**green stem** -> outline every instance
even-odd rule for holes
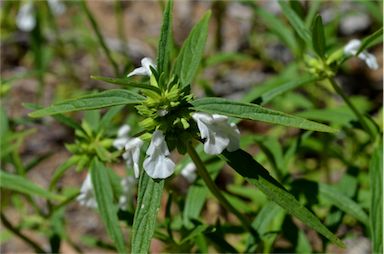
[[[46,253],[37,243],[30,239],[22,233],[20,231],[18,228],[14,227],[5,215],[6,214],[0,213],[0,217],[2,222],[5,227],[6,228],[21,239],[29,245],[38,253]]]
[[[111,53],[105,42],[102,34],[101,33],[97,23],[91,12],[88,7],[85,1],[86,0],[82,0],[81,3],[82,7],[85,12],[88,19],[89,20],[94,31],[95,32],[99,42],[101,45],[108,59],[112,65],[114,69],[115,75],[118,76],[119,74],[119,69],[117,64],[113,58]]]
[[[224,208],[233,213],[239,220],[242,224],[244,228],[250,232],[257,239],[259,239],[258,233],[251,227],[251,224],[246,217],[230,204],[228,200],[224,196],[219,189],[212,180],[204,164],[199,156],[191,144],[188,144],[188,153],[196,166],[198,174],[204,181],[208,188]]]
[[[368,133],[372,140],[374,140],[375,136],[375,135],[372,131],[363,115],[353,104],[349,99],[348,97],[339,86],[334,79],[334,78],[330,77],[332,78],[328,78],[328,80],[331,84],[332,86],[335,90],[342,98],[349,108],[351,109],[358,119],[360,123],[367,133]]]

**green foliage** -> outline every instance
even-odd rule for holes
[[[270,175],[266,169],[252,158],[252,156],[240,149],[234,152],[224,152],[223,155],[226,159],[229,165],[247,180],[254,184],[269,198],[285,209],[289,213],[300,219],[300,220],[326,237],[332,242],[340,246],[344,246],[343,242],[339,239],[324,226],[314,214],[309,211],[301,204],[279,183],[272,177]]]
[[[375,151],[372,158],[369,166],[370,174],[371,197],[370,208],[370,229],[372,240],[372,249],[374,253],[379,253],[383,252],[383,207],[382,203],[383,199],[383,145],[382,141],[381,141]]]
[[[172,19],[173,1],[171,0],[169,2],[168,0],[163,16],[163,23],[160,36],[158,48],[157,65],[157,69],[159,73],[165,73],[165,75],[167,75],[169,71],[170,59],[170,55],[172,48]]]
[[[107,171],[110,170],[103,165],[96,157],[91,164],[91,175],[92,183],[94,187],[95,197],[97,202],[98,210],[106,228],[109,235],[114,242],[117,249],[119,253],[126,253],[126,248],[124,243],[124,239],[119,225],[116,206],[113,203],[113,192],[109,175]]]
[[[31,182],[25,178],[20,176],[14,175],[7,173],[2,170],[0,172],[0,177],[1,187],[7,189],[23,193],[31,196],[35,195],[49,199],[58,201],[62,201],[64,198],[62,196],[46,190],[39,186]]]
[[[51,115],[76,111],[85,110],[97,109],[101,108],[114,106],[119,105],[133,104],[137,104],[143,101],[144,97],[130,91],[119,89],[114,89],[102,92],[84,96],[76,99],[73,99],[54,104],[46,108],[38,110],[29,114],[32,117],[41,117]]]
[[[326,44],[324,31],[322,19],[320,15],[317,15],[314,20],[313,26],[312,29],[312,45],[315,51],[318,55],[320,57],[324,59],[325,58],[326,48]]]
[[[204,16],[199,23],[196,24],[190,33],[188,37],[184,43],[176,60],[173,71],[180,79],[182,86],[186,86],[191,83],[198,68],[202,57],[204,52],[205,43],[207,38],[208,32],[208,24],[211,13],[207,12]]]
[[[337,131],[325,125],[307,120],[302,118],[293,116],[280,112],[262,107],[255,104],[237,102],[224,99],[220,98],[208,98],[210,97],[196,100],[191,103],[196,111],[201,111],[203,112],[220,114],[239,118],[267,122],[267,123],[278,124],[286,126],[299,128],[318,131],[331,132],[335,132]]]
[[[373,253],[382,253],[382,155],[382,109],[375,85],[381,77],[346,61],[350,58],[365,62],[371,69],[382,40],[382,2],[354,2],[354,8],[338,13],[344,3],[303,2],[279,0],[281,15],[269,11],[268,3],[243,1],[212,3],[212,23],[210,10],[206,11],[188,34],[173,35],[173,28],[180,32],[178,25],[196,19],[173,14],[174,1],[158,2],[164,14],[158,40],[145,39],[151,49],[157,47],[156,66],[141,66],[137,72],[148,77],[125,77],[133,69],[139,55],[132,46],[137,32],[146,32],[147,22],[130,20],[129,37],[125,35],[125,14],[140,7],[141,3],[129,4],[117,1],[103,11],[111,15],[100,16],[97,4],[82,0],[78,2],[64,2],[71,14],[58,18],[50,2],[30,2],[35,25],[30,31],[23,31],[18,22],[19,11],[27,2],[6,1],[0,10],[6,63],[1,83],[0,135],[1,163],[0,180],[2,195],[0,218],[5,229],[0,241],[6,250],[12,236],[16,236],[36,252],[63,252],[63,243],[68,244],[80,253],[90,249],[100,252],[149,253],[153,238],[162,241],[160,252],[203,253],[211,252],[228,253],[302,253],[342,251],[343,239],[370,238]],[[91,207],[71,206],[78,213],[98,213],[106,232],[88,231],[75,240],[71,220],[77,220],[66,210],[75,200]],[[361,47],[348,54],[343,47],[352,35],[344,35],[342,21],[358,11],[371,17],[369,29],[354,32],[353,37],[370,34],[361,40]],[[177,163],[174,173],[167,179],[153,179],[148,176],[145,161],[151,160],[158,163],[170,159]],[[241,149],[229,152],[230,144],[219,154],[205,154],[208,145],[237,143],[235,122],[241,132],[239,143]],[[80,171],[90,174],[92,186],[74,186]],[[231,22],[234,7],[248,9],[239,22]],[[217,116],[198,122],[194,113],[217,114],[231,118]],[[190,5],[191,12],[200,14],[207,5]],[[137,189],[131,166],[141,171]],[[42,173],[48,187],[32,182]],[[334,13],[326,21],[317,13],[330,10]],[[363,95],[353,80],[366,84]],[[186,176],[186,164],[192,160],[195,169],[188,164],[191,176]],[[32,111],[29,119],[19,104]],[[164,139],[156,139],[154,131],[162,132]],[[119,33],[112,39],[105,36],[115,30]],[[41,106],[46,100],[56,102],[45,108]],[[6,214],[17,211],[17,215],[8,219]],[[131,145],[140,138],[143,146]],[[30,102],[18,102],[25,99],[26,91]],[[184,44],[178,45],[179,39],[185,37]],[[165,166],[157,163],[156,170]],[[116,23],[116,27],[102,28]],[[48,116],[53,119],[36,119]]]
[[[143,171],[140,178],[140,182],[138,190],[138,195],[137,208],[135,213],[134,222],[132,228],[132,246],[131,253],[148,253],[152,237],[155,230],[157,214],[159,210],[164,184],[164,180],[160,180],[156,181],[151,178]]]

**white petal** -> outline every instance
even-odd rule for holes
[[[361,41],[357,39],[352,39],[354,40],[349,41],[345,47],[344,48],[344,53],[347,55],[355,55],[360,47],[361,45]]]
[[[194,182],[197,177],[196,172],[196,167],[194,163],[193,162],[189,162],[181,171],[181,175],[185,178],[186,178],[189,183],[190,183]]]
[[[123,157],[126,161],[128,167],[133,167],[135,176],[137,179],[139,176],[139,171],[140,155],[140,151],[142,144],[143,146],[143,141],[139,138],[133,138],[128,141],[125,146],[126,151],[123,155]]]
[[[143,144],[143,141],[139,138],[135,137],[137,138],[131,138],[127,144],[126,143],[125,148],[128,152],[128,150],[140,149]]]
[[[87,174],[87,175],[81,187],[80,193],[78,197],[75,199],[82,205],[91,208],[97,208],[97,203],[96,201],[92,183],[90,174]]]
[[[229,145],[229,138],[225,136],[218,134],[223,134],[221,133],[215,133],[212,135],[210,135],[209,139],[208,137],[204,144],[204,150],[207,154],[211,154],[213,155],[217,154],[221,154],[224,149]]]
[[[113,145],[116,149],[120,150],[123,149],[129,140],[128,138],[122,137],[120,138],[118,138],[113,141]]]
[[[209,131],[208,124],[210,124],[212,122],[212,118],[210,115],[203,113],[194,113],[193,112],[192,117],[197,123],[201,136],[201,138],[208,138],[210,134],[209,135],[210,129]]]
[[[141,60],[142,68],[143,66],[146,69],[148,77],[149,76],[153,73],[152,72],[150,68],[151,65],[152,67],[152,68],[156,69],[156,66],[151,58],[146,57]]]
[[[33,30],[36,25],[36,19],[35,17],[33,3],[30,1],[26,2],[28,3],[22,5],[17,14],[16,19],[16,24],[18,28],[22,31],[29,32]]]
[[[360,59],[360,55],[364,55],[364,59],[363,59],[369,68],[375,70],[379,68],[379,66],[377,62],[376,57],[372,54],[365,52],[364,52],[360,54],[359,57]]]
[[[151,76],[152,73],[150,67],[151,66],[155,69],[156,69],[156,65],[154,64],[152,59],[146,57],[141,60],[141,67],[135,69],[126,76],[128,77],[132,77],[130,76],[138,75]]]
[[[236,151],[239,147],[240,133],[237,127],[234,123],[230,124],[228,122],[228,117],[222,115],[216,114],[211,115],[204,113],[195,113],[191,116],[197,123],[200,133],[201,138],[206,139],[204,143],[204,151],[209,154],[220,154],[226,147],[230,151]]]
[[[54,15],[59,15],[64,13],[66,9],[65,5],[61,2],[58,0],[48,0],[48,4]]]
[[[228,119],[228,117],[223,115],[215,114],[212,115],[213,121],[214,122],[226,122]]]
[[[129,77],[136,75],[140,75],[144,76],[147,75],[147,72],[145,68],[144,67],[140,67],[135,69],[126,76]]]
[[[125,124],[121,126],[118,131],[117,134],[118,137],[122,137],[127,136],[127,135],[131,129],[131,127],[127,124]]]
[[[240,132],[238,128],[235,123],[231,123],[226,130],[227,135],[229,139],[229,143],[227,149],[230,152],[232,152],[239,149],[240,147]]]
[[[146,154],[150,156],[154,156],[157,152],[157,154],[170,155],[169,150],[165,141],[165,138],[163,132],[159,130],[156,130],[152,135],[151,143],[150,144],[146,152]]]
[[[152,178],[159,179],[163,179],[167,178],[174,173],[175,167],[175,165],[173,161],[167,157],[162,155],[158,155],[160,156],[151,156],[145,159],[144,164],[144,168],[147,174]]]

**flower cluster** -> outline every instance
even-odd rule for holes
[[[173,174],[175,170],[175,163],[171,160],[169,148],[166,139],[164,129],[172,132],[174,128],[168,128],[166,120],[171,119],[171,124],[179,123],[186,129],[190,128],[190,123],[184,118],[179,118],[179,116],[172,117],[168,110],[162,108],[158,109],[156,102],[150,102],[152,107],[139,107],[139,112],[150,113],[149,116],[153,116],[153,110],[155,110],[154,118],[148,117],[146,121],[154,121],[153,118],[159,119],[158,124],[153,132],[150,144],[146,152],[147,158],[144,160],[143,167],[146,173],[153,178],[165,179]],[[188,119],[193,119],[196,123],[201,137],[204,141],[204,151],[208,154],[216,155],[222,153],[224,149],[231,151],[239,149],[240,132],[234,123],[229,123],[226,116],[215,114],[211,114],[196,112],[194,113],[186,112]],[[130,130],[129,126],[122,126],[118,132],[118,136],[113,145],[118,149],[125,149],[123,156],[127,163],[128,167],[133,167],[135,172],[135,176],[139,177],[140,149],[144,142],[139,138],[129,138],[127,134]],[[129,77],[136,75],[146,75],[152,77],[152,70],[156,71],[156,67],[151,59],[145,57],[141,62],[142,66],[137,68],[126,76]],[[172,107],[179,104],[169,103]],[[170,101],[166,96],[166,99],[160,98],[168,102]],[[170,141],[174,138],[171,134]]]
[[[345,47],[344,48],[344,53],[348,56],[356,56],[360,59],[366,63],[369,68],[375,70],[379,68],[378,64],[374,55],[369,53],[365,50],[356,55],[359,50],[361,46],[361,41],[356,39],[352,39],[354,40],[349,41]]]
[[[130,130],[131,129],[129,125],[123,125],[118,131],[117,137],[118,138],[113,141],[113,146],[119,150],[125,149],[125,151],[122,156],[126,161],[127,167],[133,168],[134,170],[135,177],[138,178],[139,176],[139,165],[140,153],[140,149],[143,144],[142,140],[138,138],[129,138],[128,134]]]
[[[91,175],[88,173],[81,187],[80,192],[76,199],[80,205],[90,208],[97,209],[97,202],[95,196],[94,188],[91,179]],[[124,211],[128,210],[129,206],[132,201],[134,197],[134,193],[135,187],[136,182],[134,178],[130,176],[127,176],[122,179],[120,183],[121,185],[121,193],[119,199],[119,208]]]

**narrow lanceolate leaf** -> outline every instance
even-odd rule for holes
[[[137,207],[135,213],[134,220],[132,228],[132,244],[131,253],[148,253],[150,248],[151,240],[155,230],[157,214],[159,209],[160,205],[161,198],[164,185],[164,180],[158,180],[156,181],[151,178],[144,172],[142,172],[140,180],[138,194],[138,200]]]
[[[134,82],[130,79],[122,78],[113,78],[109,77],[97,76],[91,75],[91,78],[95,80],[98,80],[113,84],[121,85],[127,88],[127,89],[132,88],[138,88],[150,90],[160,93],[160,89],[154,86],[148,85],[142,83]]]
[[[126,253],[123,237],[121,230],[119,226],[119,222],[117,214],[117,206],[113,202],[113,191],[109,177],[108,170],[98,159],[94,159],[91,164],[91,177],[99,212],[103,222],[106,228],[107,232],[113,241],[119,253]]]
[[[359,55],[362,51],[380,43],[383,41],[383,28],[380,28],[380,29],[376,31],[362,40],[362,43],[356,55]]]
[[[189,228],[193,227],[193,222],[192,224],[191,219],[198,219],[207,197],[209,193],[208,189],[204,186],[198,185],[197,185],[190,186],[186,197],[185,204],[183,211],[183,223],[185,227],[189,229]]]
[[[370,174],[371,199],[370,212],[370,226],[372,245],[372,253],[383,253],[383,204],[382,206],[383,198],[383,147],[381,142],[378,147],[374,153],[369,166]]]
[[[335,132],[336,130],[327,126],[323,124],[318,123],[302,118],[287,114],[277,111],[265,108],[255,104],[238,102],[220,98],[207,97],[207,98],[198,99],[192,102],[191,103],[196,111],[200,111],[213,114],[219,114],[238,118],[247,119],[266,122],[269,123],[310,130],[326,132]]]
[[[335,188],[331,186],[324,184],[319,184],[319,191],[321,196],[322,196],[329,201],[338,208],[346,213],[351,215],[357,219],[361,222],[367,225],[368,223],[368,217],[367,215],[361,207],[360,205],[359,205],[347,196],[339,191]]]
[[[53,200],[62,201],[66,198],[56,194],[44,189],[38,185],[31,182],[25,178],[24,178],[20,176],[7,173],[1,170],[0,171],[0,178],[1,186],[2,188],[20,192],[27,195],[34,196],[34,195]]]
[[[260,97],[256,98],[255,102],[261,105],[265,104],[273,99],[278,96],[306,84],[314,82],[319,79],[319,78],[311,76],[307,76],[305,77],[290,81],[279,86],[262,94]]]
[[[295,53],[297,52],[297,48],[298,46],[295,39],[293,31],[283,23],[279,17],[263,9],[259,8],[255,9],[255,11],[257,15],[257,17],[262,19],[264,23],[272,32],[278,36],[281,41]]]
[[[61,102],[33,112],[28,115],[31,117],[41,117],[63,113],[84,110],[96,109],[118,105],[132,104],[136,104],[142,102],[145,98],[140,95],[127,90],[119,89],[113,89],[106,91],[85,96],[76,99],[72,99],[65,101]]]
[[[173,1],[169,0],[167,3],[163,16],[163,21],[158,48],[157,65],[157,69],[159,73],[159,74],[164,73],[167,75],[169,70],[168,71],[170,59],[169,61],[169,59],[172,46],[172,17]]]
[[[314,20],[314,22],[312,28],[312,45],[315,51],[321,58],[325,58],[325,52],[326,44],[324,31],[322,19],[320,15],[317,15]]]
[[[281,184],[274,179],[264,167],[254,160],[252,156],[240,149],[234,152],[230,152],[224,151],[222,154],[233,169],[247,180],[255,185],[270,199],[275,202],[283,208],[290,214],[298,218],[304,223],[318,232],[334,243],[340,246],[344,246],[343,242],[339,239],[323,225],[317,217],[296,200],[294,196],[287,191]]]
[[[304,22],[301,19],[289,5],[288,1],[283,0],[279,0],[279,3],[284,15],[286,16],[289,22],[297,33],[305,42],[309,43],[311,40],[310,32],[309,31],[305,26]]]
[[[188,37],[184,43],[178,56],[176,60],[174,69],[174,73],[179,76],[182,85],[185,86],[191,83],[197,70],[203,54],[208,32],[208,24],[211,13],[209,10],[204,16],[200,22],[194,26]]]

